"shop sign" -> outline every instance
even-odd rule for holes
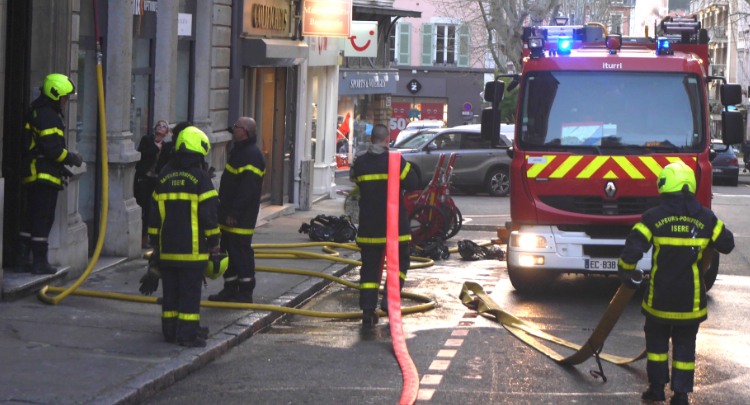
[[[415,94],[419,92],[421,90],[422,86],[420,82],[415,79],[413,79],[407,83],[407,89],[410,93]]]
[[[351,28],[351,36],[345,39],[344,54],[345,57],[377,57],[378,45],[377,41],[378,35],[378,23],[367,21],[353,21]]]
[[[288,37],[290,32],[290,28],[292,24],[290,2],[287,0],[244,0],[243,30],[243,34],[247,35],[277,37]]]
[[[303,14],[302,33],[303,36],[316,36],[339,37],[347,38],[351,36],[352,10],[352,0],[303,0],[302,5],[302,16]]]
[[[334,66],[338,65],[339,51],[339,38],[319,37],[308,37],[304,40],[309,44],[309,51],[308,66]]]
[[[192,36],[192,14],[186,13],[178,13],[178,36]]]
[[[467,103],[469,102],[463,104],[463,108],[462,113],[463,116],[471,116],[472,114],[472,107],[471,103]]]
[[[339,95],[381,94],[394,94],[396,91],[396,81],[391,78],[386,82],[385,75],[389,72],[379,71],[381,72],[369,71],[365,72],[349,71],[340,71],[339,76]],[[379,80],[375,80],[375,74],[376,72]]]
[[[359,78],[355,79],[350,79],[350,88],[353,89],[381,88],[384,88],[386,84],[385,80],[383,78],[379,78],[377,81],[373,78]]]
[[[390,121],[390,139],[395,140],[398,135],[401,131],[405,129],[410,121],[409,116],[409,111],[411,108],[411,103],[407,102],[392,102],[392,115]]]

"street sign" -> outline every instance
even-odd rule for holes
[[[462,116],[471,116],[472,114],[472,104],[467,102],[463,104],[463,107]]]

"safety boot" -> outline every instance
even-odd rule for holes
[[[688,398],[688,394],[686,393],[675,392],[670,401],[670,405],[689,405],[690,403]]]
[[[664,385],[656,384],[650,384],[649,388],[644,392],[642,394],[642,398],[643,400],[659,402],[661,401],[665,401],[666,399],[664,391]]]
[[[190,347],[206,347],[206,340],[200,336],[196,336],[193,340],[182,341],[178,341],[181,346]]]
[[[209,335],[209,328],[205,326],[199,326],[197,333],[197,336],[202,339],[207,340]]]
[[[252,280],[248,282],[239,282],[239,290],[238,294],[233,297],[231,302],[253,304],[253,292],[255,285],[255,280],[253,277]]]
[[[363,310],[362,322],[363,326],[370,327],[374,326],[378,323],[379,319],[378,315],[376,314],[374,309],[370,309],[368,310]]]
[[[234,297],[238,294],[239,282],[236,280],[224,282],[224,288],[217,294],[210,295],[208,298],[209,301],[222,302],[233,302]]]
[[[48,252],[48,246],[46,242],[32,242],[31,247],[34,256],[33,260],[32,273],[37,275],[42,274],[56,274],[58,269],[49,264],[47,256]]]
[[[11,270],[17,273],[31,272],[33,264],[31,253],[31,249],[28,243],[21,241],[19,244],[19,253],[17,259],[17,266]]]
[[[162,331],[165,341],[169,343],[175,343],[177,340],[177,332],[178,322],[177,318],[162,318]]]

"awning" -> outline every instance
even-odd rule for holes
[[[309,52],[309,46],[304,42],[281,39],[259,38],[241,38],[241,62],[243,66],[277,67],[298,65],[308,58]]]
[[[368,20],[368,17],[382,16],[395,17],[413,17],[418,18],[422,15],[420,11],[397,9],[388,7],[368,6],[353,4],[353,20]],[[379,20],[376,18],[371,18],[374,20]]]

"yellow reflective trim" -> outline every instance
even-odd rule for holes
[[[640,223],[635,224],[632,230],[636,230],[643,234],[644,237],[650,242],[652,238],[652,233],[648,227],[644,224],[639,222]]]
[[[356,239],[357,243],[372,244],[385,244],[387,240],[385,237],[381,238],[373,238],[361,237],[357,237]],[[401,235],[398,239],[399,242],[410,241],[411,239],[411,235]]]
[[[33,159],[30,165],[31,176],[27,177],[22,180],[23,185],[24,184],[35,181],[37,178],[37,173],[35,165],[37,159]]]
[[[689,371],[694,371],[695,369],[695,363],[693,362],[685,362],[677,361],[673,360],[672,365],[674,369]]]
[[[633,179],[646,179],[635,166],[624,156],[614,156],[613,158],[618,165]]]
[[[584,156],[570,156],[548,177],[553,178],[561,178],[565,176]]]
[[[694,282],[694,299],[693,312],[700,310],[700,304],[701,280],[701,275],[700,271],[698,267],[698,263],[702,263],[703,248],[701,249],[697,257],[696,262],[692,263],[692,267]]]
[[[556,158],[556,155],[545,155],[541,157],[546,158],[546,163],[537,163],[533,164],[529,169],[528,165],[528,161],[529,155],[526,156],[527,160],[527,178],[534,178],[545,168]]]
[[[61,185],[61,179],[49,174],[44,173],[40,173],[36,175],[38,179],[45,180],[49,181],[57,185]]]
[[[678,157],[667,157],[666,159],[670,162],[668,163],[681,162],[683,161]]]
[[[199,254],[200,250],[199,220],[198,215],[198,201],[191,201],[191,222],[192,244],[192,254]]]
[[[619,260],[619,264],[623,269],[628,270],[634,270],[636,267],[637,263],[631,264],[625,263],[621,257]]]
[[[238,228],[230,227],[223,225],[219,224],[219,228],[223,231],[243,235],[253,235],[254,233],[254,229]]]
[[[186,321],[199,321],[200,319],[200,315],[198,314],[191,314],[179,313],[178,318],[179,320]]]
[[[400,178],[400,180],[404,180],[406,177],[410,169],[410,163],[407,162],[405,166],[405,167],[401,173]]]
[[[204,231],[206,236],[209,237],[215,235],[220,234],[220,231],[218,227],[216,228]]]
[[[218,197],[218,193],[214,190],[211,190],[209,191],[199,195],[198,197],[198,201],[201,202],[210,198],[214,197]]]
[[[661,311],[654,309],[648,303],[642,302],[642,308],[651,314],[655,316],[663,319],[684,320],[688,320],[697,319],[703,317],[707,315],[707,308],[698,311],[688,312],[671,312]]]
[[[387,180],[388,178],[388,174],[369,174],[371,175],[366,175],[358,176],[355,180],[355,182],[369,181],[378,180]]]
[[[401,272],[399,272],[399,275],[400,279],[405,280],[406,276],[405,273]]]
[[[162,315],[163,318],[174,318],[178,317],[178,312],[176,311],[164,311]]]
[[[696,246],[705,247],[709,244],[709,239],[703,238],[686,238],[664,237],[654,237],[654,244],[657,245],[682,246]]]
[[[714,242],[716,241],[722,230],[724,225],[722,221],[717,219],[717,223],[715,227],[714,228],[712,238],[711,240]]]
[[[653,157],[640,157],[640,160],[658,177],[663,169],[663,167],[658,163],[657,163]]]
[[[618,176],[611,170],[610,170],[602,177],[605,179],[618,179]]]
[[[38,132],[41,137],[53,134],[57,134],[61,136],[65,136],[64,135],[63,131],[58,128],[49,128],[49,129],[38,131]]]
[[[361,283],[360,285],[360,289],[379,289],[379,284],[377,283]]]
[[[63,161],[68,155],[68,151],[65,149],[63,149],[62,153],[60,155],[56,160],[58,163],[64,162]]]
[[[251,171],[261,177],[263,177],[266,171],[262,171],[256,167],[252,165],[247,165],[242,167],[236,168],[236,169],[231,166],[228,164],[226,164],[225,169],[234,174],[239,174],[245,171]]]
[[[659,362],[664,362],[668,361],[668,353],[653,353],[647,352],[647,357],[648,361]]]
[[[654,254],[652,260],[653,266],[650,277],[650,282],[648,300],[648,305],[651,306],[653,305],[654,289],[654,283],[655,277],[658,267],[658,255],[660,251],[660,246],[655,244],[654,249]]]
[[[153,228],[149,227],[148,230],[148,234],[153,235],[157,235],[159,234],[159,230],[157,228]]]
[[[57,185],[62,185],[61,179],[52,175],[44,173],[37,173],[36,166],[36,159],[33,159],[30,165],[31,176],[22,179],[22,184],[25,184],[33,182],[37,180],[46,180],[53,183]]]
[[[187,261],[206,261],[210,258],[208,253],[204,254],[170,254],[160,253],[160,260]]]
[[[586,168],[577,175],[576,178],[589,178],[611,157],[607,156],[596,156],[586,167]]]
[[[198,195],[189,193],[164,193],[156,194],[155,192],[154,198],[158,201],[177,200],[198,201]]]

